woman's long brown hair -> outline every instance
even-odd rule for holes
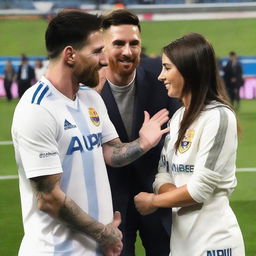
[[[176,67],[184,78],[184,85],[181,98],[191,93],[191,101],[189,106],[186,110],[180,125],[178,137],[175,144],[176,152],[185,135],[186,131],[197,118],[201,112],[209,102],[215,100],[228,106],[233,110],[233,108],[229,100],[217,66],[215,54],[214,50],[210,43],[201,35],[196,33],[190,33],[172,42],[163,48],[164,53]]]

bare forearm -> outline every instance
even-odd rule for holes
[[[68,226],[73,229],[81,232],[88,235],[94,239],[98,242],[101,242],[101,237],[105,227],[106,226],[94,219],[83,211],[72,199],[66,196],[64,202],[59,209],[59,211],[58,218]]]
[[[37,178],[32,181],[35,187],[38,205],[39,210],[43,211],[64,224],[74,230],[85,234],[96,240],[99,244],[103,246],[114,243],[120,240],[120,233],[116,230],[110,227],[99,222],[90,216],[84,211],[70,198],[60,190],[59,186],[60,176],[56,175],[51,177],[43,177]]]
[[[169,128],[161,129],[161,126],[168,121],[168,114],[169,112],[165,109],[158,111],[151,119],[147,111],[144,111],[144,121],[142,126],[139,132],[139,138],[133,142],[127,143],[122,143],[119,138],[115,139],[103,144],[103,151],[105,162],[111,166],[116,167],[124,166],[134,161],[140,157],[146,152],[158,144],[163,134],[167,133],[169,130]]]
[[[141,146],[140,143],[139,139],[129,143],[122,143],[118,140],[114,140],[109,142],[105,145],[103,147],[104,157],[106,162],[111,166],[115,167],[119,167],[124,166],[131,163],[143,155],[145,152]]]
[[[63,204],[61,204],[58,210],[57,209],[58,214],[55,219],[57,219],[74,230],[82,233],[89,236],[96,241],[102,246],[106,246],[117,243],[120,239],[120,233],[113,228],[104,225],[96,220],[90,216],[85,212],[70,198],[65,195],[65,198]]]
[[[167,207],[165,208],[172,207],[183,207],[192,205],[197,204],[197,202],[193,200],[193,199],[188,192],[187,189],[186,185],[183,186],[178,188],[170,187],[169,188],[166,192],[161,191],[161,194],[155,195],[153,200],[152,203],[154,207]],[[161,187],[160,190],[163,189],[161,190],[165,189]]]
[[[169,185],[162,188],[162,190],[164,189],[168,192],[164,192],[160,194],[156,195],[152,193],[141,192],[137,195],[134,198],[134,200],[136,208],[140,213],[140,214],[145,215],[152,213],[155,209],[160,208],[182,207],[190,206],[193,205],[198,204],[191,197],[187,190],[186,185],[183,186],[175,189],[171,188],[170,183]]]
[[[177,187],[173,184],[168,184],[170,183],[166,184],[165,184],[160,187],[157,193],[158,194],[162,194],[168,192],[170,192],[176,189]]]

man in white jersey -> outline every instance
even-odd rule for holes
[[[161,125],[168,120],[168,111],[162,110],[149,120],[149,114],[145,111],[145,120],[138,139],[130,143],[121,143],[115,130],[109,118],[104,104],[100,96],[92,88],[98,84],[98,70],[107,63],[102,51],[104,46],[100,29],[101,21],[100,17],[76,11],[59,13],[49,24],[45,36],[49,62],[49,66],[45,76],[35,85],[26,91],[16,108],[13,120],[12,133],[15,150],[16,159],[19,169],[20,189],[24,230],[24,235],[19,252],[20,256],[58,255],[95,256],[103,255],[110,256],[118,256],[122,249],[122,235],[118,228],[122,218],[118,212],[113,215],[110,189],[104,161],[113,166],[121,166],[132,162],[158,143],[161,137],[168,129],[161,130]]]

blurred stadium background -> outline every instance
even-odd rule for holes
[[[228,53],[232,50],[238,53],[244,72],[245,84],[241,89],[240,94],[242,98],[241,106],[238,110],[238,117],[243,132],[239,139],[239,144],[237,162],[237,170],[238,186],[231,198],[231,205],[236,214],[244,236],[247,256],[256,256],[256,197],[254,192],[256,176],[256,159],[255,155],[256,135],[256,43],[256,1],[242,0],[94,0],[33,1],[29,0],[0,0],[0,112],[0,192],[1,196],[0,205],[0,255],[7,256],[17,255],[18,248],[23,234],[18,187],[17,170],[11,140],[10,130],[13,112],[18,100],[17,98],[10,102],[6,101],[2,83],[3,67],[7,59],[11,59],[16,70],[20,62],[20,54],[25,53],[29,58],[30,64],[33,65],[36,58],[46,59],[44,44],[44,33],[48,20],[61,9],[65,8],[80,9],[94,13],[103,13],[115,8],[127,8],[137,13],[142,23],[142,39],[146,55],[154,57],[160,55],[162,46],[188,32],[196,32],[201,33],[211,41],[215,49],[221,68],[227,60]],[[144,256],[139,238],[136,246],[137,256]],[[16,86],[13,85],[13,94],[17,95]]]

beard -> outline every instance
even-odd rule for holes
[[[88,77],[85,79],[84,80],[83,84],[84,84],[89,87],[91,88],[95,88],[99,83],[99,77],[98,70],[96,71]]]
[[[100,68],[99,66],[89,67],[85,70],[81,71],[83,72],[78,72],[77,76],[78,78],[79,83],[81,83],[91,88],[95,88],[99,83],[99,72],[98,72]]]

